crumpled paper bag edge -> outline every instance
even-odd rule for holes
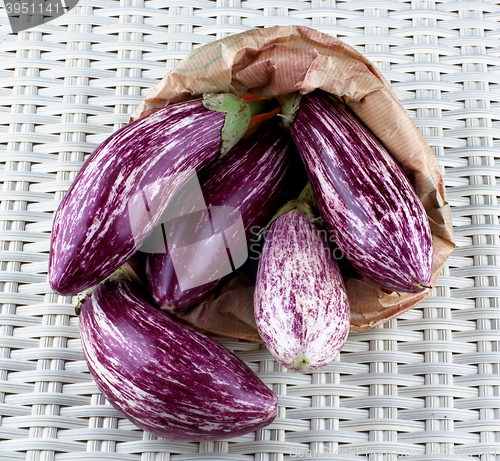
[[[455,245],[449,207],[445,199],[445,189],[437,161],[430,148],[382,75],[366,58],[340,40],[302,26],[280,26],[271,28],[253,30],[231,36],[197,49],[156,85],[131,117],[131,121],[146,115],[168,104],[200,96],[207,91],[220,92],[231,92],[240,96],[247,91],[258,96],[268,96],[297,91],[305,94],[318,88],[343,97],[349,106],[377,137],[401,165],[413,183],[419,197],[434,193],[440,203],[436,211],[441,220],[437,225],[439,235],[433,235],[433,242],[445,242],[434,256],[433,281],[437,281],[438,274]],[[431,289],[419,294],[411,294],[412,299],[387,305],[383,295],[374,301],[378,310],[378,318],[365,318],[365,323],[359,325],[352,321],[351,332],[363,331],[385,322],[410,309],[431,294]],[[326,71],[319,66],[321,51],[332,52],[325,61],[335,65],[336,74],[331,68]],[[287,81],[283,76],[291,76],[290,69],[301,72],[299,81]],[[245,64],[260,72],[275,72],[263,77],[250,71],[245,74]],[[367,305],[361,306],[357,303],[351,307],[351,311],[358,309],[362,313],[370,310]],[[244,83],[249,81],[268,82],[254,89]],[[202,325],[197,315],[197,327],[211,330],[210,325]],[[258,61],[260,50],[263,54],[264,64]],[[346,63],[338,60],[346,53]],[[239,72],[231,72],[236,65]],[[420,170],[415,170],[414,164],[419,165]],[[189,314],[183,319],[189,322]],[[276,56],[278,48],[282,55]],[[233,338],[239,338],[236,331]],[[240,76],[235,81],[234,74]]]

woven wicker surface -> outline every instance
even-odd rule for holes
[[[500,460],[500,262],[498,185],[500,150],[500,3],[492,1],[462,1],[206,0],[82,0],[70,13],[28,31],[12,34],[5,8],[0,10],[0,223],[0,460],[53,460],[188,461],[193,460],[276,461],[291,459],[363,459],[370,460],[463,459]],[[282,369],[266,350],[252,344],[224,343],[240,357],[281,397],[278,417],[267,429],[218,443],[192,443],[162,440],[145,433],[119,415],[101,396],[87,369],[79,342],[78,319],[73,313],[76,300],[52,293],[46,279],[51,222],[55,209],[87,155],[115,130],[124,125],[132,111],[153,85],[194,48],[225,36],[255,27],[292,24],[308,26],[335,36],[360,51],[382,71],[439,160],[452,209],[457,246],[430,298],[404,315],[377,328],[350,336],[338,359],[321,373],[302,375]]]

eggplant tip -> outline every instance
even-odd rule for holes
[[[314,367],[309,358],[304,355],[300,355],[295,359],[291,365],[292,366],[286,366],[289,370],[298,372],[302,374],[312,373]]]
[[[431,289],[434,287],[429,283],[416,282],[414,286],[415,286],[415,292],[420,292],[425,290],[426,289]]]

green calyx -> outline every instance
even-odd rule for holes
[[[282,118],[281,127],[287,129],[293,121],[299,108],[302,95],[297,92],[275,97],[253,99],[245,101],[231,93],[209,93],[203,95],[203,106],[209,110],[226,113],[225,121],[221,132],[222,142],[220,153],[221,158],[243,137],[249,126],[252,117],[259,114],[270,112],[281,105],[281,112],[277,115]]]
[[[310,182],[309,181],[301,192],[298,197],[299,200],[301,200],[305,201],[314,212],[315,214],[319,214],[319,213],[314,195]]]
[[[82,292],[77,294],[77,304],[75,307],[75,314],[79,317],[82,302],[84,301],[86,297],[91,295],[94,290],[100,285],[110,281],[124,279],[130,281],[132,281],[127,273],[122,266],[117,269],[111,274],[103,280],[97,284],[87,289]]]
[[[220,153],[221,158],[242,138],[249,126],[251,119],[254,115],[271,111],[279,105],[274,98],[264,98],[247,101],[243,100],[231,93],[218,93],[216,94],[203,94],[203,104],[205,108],[214,111],[226,113],[225,123],[224,123],[221,134],[222,138],[222,143]]]
[[[277,99],[280,104],[281,108],[281,113],[277,115],[282,118],[281,124],[282,128],[287,129],[293,122],[298,111],[300,106],[300,102],[303,95],[298,92],[283,95],[279,96],[278,95]]]
[[[278,210],[265,227],[259,232],[259,236],[267,231],[271,227],[272,223],[285,214],[295,209],[301,212],[312,224],[319,225],[323,225],[325,220],[319,215],[311,186],[309,181],[305,187],[299,195],[297,199],[290,200]]]

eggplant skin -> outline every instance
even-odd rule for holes
[[[98,284],[129,259],[152,231],[172,193],[172,189],[189,169],[197,171],[217,158],[221,144],[221,132],[226,113],[210,111],[203,106],[202,98],[170,105],[148,116],[132,122],[111,135],[95,150],[82,167],[56,212],[51,237],[48,277],[51,288],[61,295],[72,296]],[[132,201],[147,189],[156,211],[149,213],[145,210],[129,212]],[[134,235],[130,219],[136,221]]]
[[[259,333],[265,344],[276,360],[290,370],[307,373],[320,370],[333,360],[342,348],[347,338],[350,326],[350,315],[349,304],[342,277],[337,261],[331,255],[323,234],[299,210],[295,209],[282,215],[272,223],[264,245],[259,265],[254,296],[255,321]]]
[[[432,274],[432,238],[427,215],[421,202],[400,166],[362,122],[344,105],[321,92],[312,92],[303,97],[295,120],[290,127],[290,132],[302,158],[321,214],[332,237],[359,274],[384,288],[399,292],[420,292],[428,288]]]
[[[233,147],[225,157],[212,163],[199,173],[199,181],[207,207],[231,206],[240,212],[247,241],[240,244],[246,247],[248,240],[252,238],[251,228],[264,226],[280,206],[298,194],[307,181],[305,169],[289,134],[282,130],[276,120],[268,120],[252,136],[241,140]],[[204,299],[207,295],[228,278],[232,274],[208,283],[184,290],[180,286],[169,253],[149,253],[146,259],[146,272],[152,295],[158,305],[171,313],[178,313]]]
[[[89,369],[98,387],[112,405],[140,428],[158,436],[173,439],[196,441],[218,440],[242,435],[266,426],[276,417],[278,398],[247,365],[219,343],[175,321],[166,313],[155,307],[128,280],[114,280],[102,283],[82,301],[79,318],[82,346]]]

